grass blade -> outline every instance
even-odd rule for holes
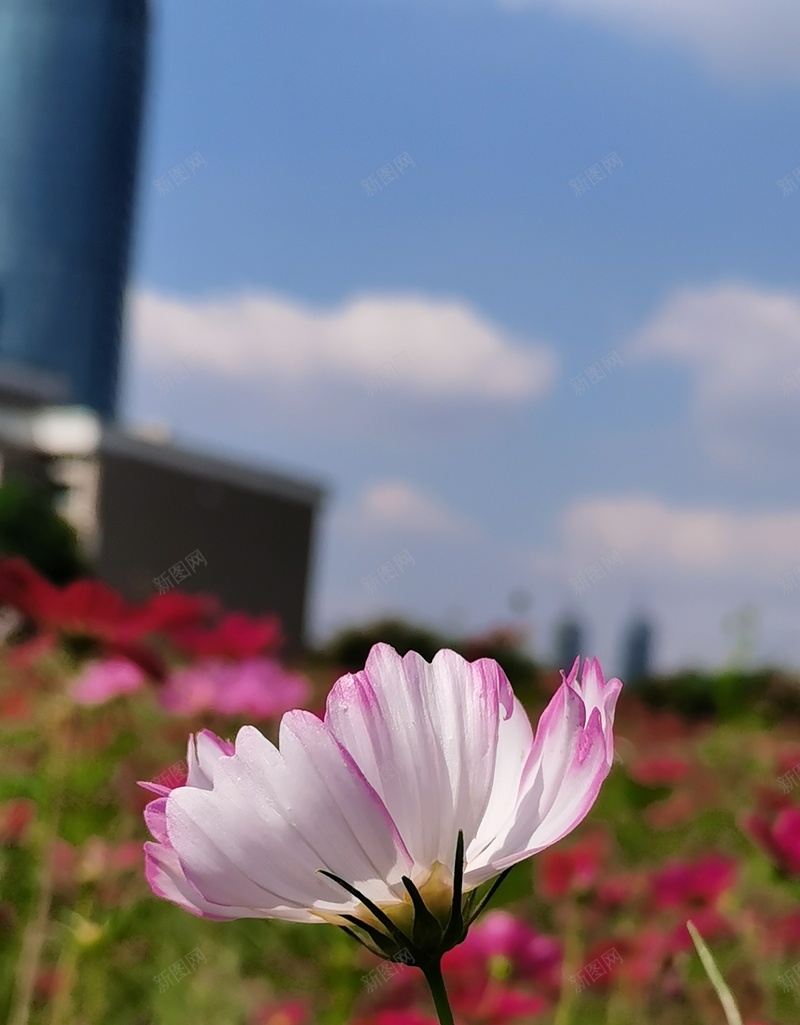
[[[731,992],[720,972],[711,953],[693,923],[689,920],[686,924],[705,970],[721,1002],[728,1025],[743,1025],[742,1018]]]

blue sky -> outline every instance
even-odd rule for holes
[[[330,487],[315,578],[315,630],[395,611],[435,624],[474,630],[513,620],[507,597],[517,587],[532,593],[533,650],[549,655],[553,622],[568,608],[587,620],[590,649],[616,667],[620,631],[641,603],[658,621],[658,665],[719,664],[732,647],[722,619],[750,604],[759,611],[755,659],[800,664],[797,618],[800,587],[800,521],[795,452],[800,419],[800,300],[796,262],[800,175],[779,186],[800,164],[800,140],[793,133],[800,78],[793,55],[800,44],[800,16],[783,0],[768,0],[755,16],[745,0],[712,0],[700,10],[682,0],[539,0],[514,4],[483,0],[225,1],[167,0],[154,4],[153,54],[122,405],[128,421],[166,424],[178,439],[321,480]],[[363,182],[404,154],[412,161],[370,196]],[[181,184],[154,184],[195,154],[203,156]],[[378,569],[405,550],[415,561],[383,581]],[[178,360],[190,371],[168,392],[159,384]],[[606,377],[575,379],[606,357]],[[584,177],[613,153],[601,181]]]

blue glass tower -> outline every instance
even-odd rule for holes
[[[114,416],[123,300],[127,269],[147,50],[148,0],[0,0],[0,361],[65,377],[68,401],[87,405],[106,417]]]
[[[555,666],[568,674],[577,656],[584,656],[584,633],[582,625],[574,616],[568,615],[557,624],[555,631]]]
[[[623,673],[622,678],[627,684],[635,683],[647,678],[651,673],[652,652],[654,633],[651,623],[645,617],[638,617],[630,623],[623,640]]]

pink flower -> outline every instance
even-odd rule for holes
[[[273,1002],[263,1006],[256,1011],[251,1020],[251,1025],[306,1025],[309,1017],[308,1007],[303,1001],[286,1001],[277,1003]]]
[[[438,1025],[437,1020],[414,1010],[387,1010],[379,1012],[368,1019],[360,1020],[356,1025]]]
[[[196,655],[208,658],[224,657],[234,659],[239,659],[272,653],[280,647],[282,637],[280,623],[275,617],[270,616],[259,618],[251,617],[244,613],[233,612],[226,615],[214,626],[206,627],[193,623],[170,631],[171,638],[183,648]]]
[[[751,833],[765,848],[782,871],[790,875],[800,875],[800,808],[790,806],[782,810],[772,822],[762,815],[752,814],[745,823]]]
[[[540,934],[523,922],[503,910],[494,910],[474,927],[463,944],[448,953],[443,960],[443,969],[447,977],[459,972],[465,973],[474,977],[476,972],[486,972],[495,959],[500,958],[507,962],[512,973],[527,980],[548,979],[561,962],[562,956],[561,944],[553,938]]]
[[[666,756],[657,756],[648,758],[640,758],[632,766],[630,772],[633,779],[645,785],[670,785],[685,779],[691,768],[690,763],[683,758]]]
[[[460,1000],[454,994],[453,1005],[471,1020],[484,1025],[508,1025],[513,1022],[529,1022],[531,1016],[540,1014],[549,1009],[549,1002],[540,995],[523,992],[495,984],[484,991],[479,1005],[475,1005],[466,995]]]
[[[613,760],[613,718],[621,681],[604,679],[597,660],[586,662],[580,682],[578,660],[542,715],[535,735],[500,666],[488,658],[469,663],[452,651],[440,651],[430,665],[413,651],[402,657],[386,644],[373,647],[363,671],[339,679],[328,697],[324,721],[307,711],[287,712],[280,725],[280,750],[251,725],[239,730],[233,754],[207,734],[202,744],[190,738],[188,783],[148,804],[145,817],[156,842],[146,843],[148,881],[156,894],[196,914],[219,921],[249,917],[338,924],[381,956],[397,957],[405,949],[417,965],[463,941],[470,920],[480,912],[476,888],[569,834],[590,811]]]
[[[247,715],[256,718],[267,718],[279,715],[306,700],[309,692],[308,682],[303,676],[287,671],[275,659],[251,658],[240,662],[209,661],[194,667],[177,671],[168,680],[161,693],[161,701],[165,708],[174,714],[189,715],[204,711],[212,711],[225,715]]]
[[[545,853],[542,858],[540,876],[540,888],[543,894],[548,900],[557,901],[570,894],[584,892],[590,889],[596,882],[606,850],[606,842],[604,836],[596,834],[585,838],[567,850],[552,850]]]
[[[465,1021],[501,1025],[540,1013],[548,1008],[559,989],[562,954],[560,943],[551,938],[540,934],[506,912],[497,910],[492,912],[474,927],[463,943],[447,953],[442,962],[444,977],[451,992],[453,1007],[463,1015]],[[498,973],[510,982],[539,983],[547,990],[547,995],[519,990],[497,980]]]
[[[26,839],[29,827],[34,819],[36,812],[36,805],[27,798],[16,798],[0,804],[0,845],[22,844]]]
[[[126,659],[116,658],[103,661],[90,663],[73,683],[70,692],[73,699],[81,705],[95,705],[102,704],[121,694],[131,693],[139,690],[145,680],[145,675],[140,666]]]
[[[712,854],[693,862],[677,861],[670,864],[653,877],[652,884],[655,905],[660,908],[679,907],[687,904],[700,905],[710,905],[716,902],[721,895],[733,885],[738,871],[736,862],[721,855]]]
[[[191,738],[188,746],[187,761],[169,769],[159,775],[156,781],[145,782],[141,781],[139,785],[161,797],[165,797],[178,787],[192,787],[204,789],[212,789],[211,778],[201,765],[210,766],[219,755],[232,756],[235,752],[234,745],[229,741],[221,739],[208,730],[203,730]]]

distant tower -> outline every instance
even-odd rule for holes
[[[652,656],[653,630],[651,623],[643,617],[633,619],[624,636],[622,657],[623,669],[622,678],[625,683],[630,684],[644,679],[650,675],[652,671],[651,660]]]
[[[554,644],[556,668],[569,672],[576,658],[585,654],[583,650],[584,642],[584,633],[581,623],[573,617],[567,616],[558,623],[555,632]]]
[[[0,0],[0,327],[0,363],[62,376],[66,383],[65,401],[89,406],[106,418],[114,416],[124,287],[126,279],[146,61],[148,25],[148,0]]]

